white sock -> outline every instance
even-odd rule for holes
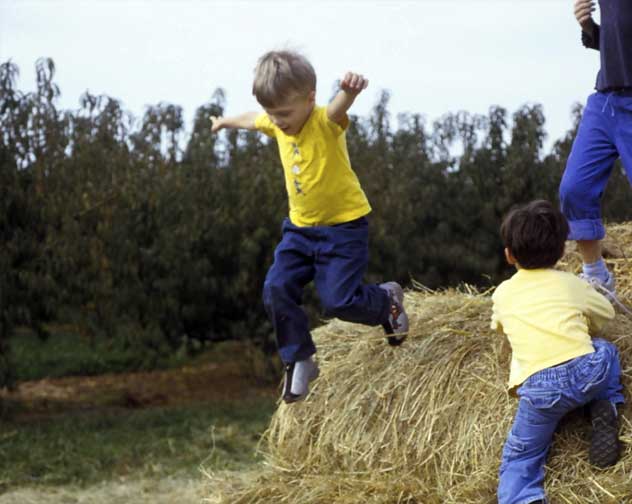
[[[601,257],[599,260],[593,263],[583,264],[583,273],[587,276],[596,278],[605,284],[608,280],[610,275],[605,262]]]
[[[290,389],[290,392],[297,395],[305,395],[308,391],[309,382],[314,379],[314,375],[316,366],[311,357],[305,360],[295,362]]]

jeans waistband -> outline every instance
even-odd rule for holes
[[[582,366],[586,357],[592,356],[594,352],[579,356],[571,360],[561,364],[541,370],[527,378],[525,383],[529,382],[534,383],[545,381],[557,381],[566,379],[569,376],[578,368]]]

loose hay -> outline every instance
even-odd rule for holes
[[[243,487],[233,485],[215,494],[213,501],[231,503],[362,503],[476,504],[496,502],[497,473],[502,446],[516,407],[516,400],[508,396],[505,386],[509,365],[509,351],[502,338],[489,330],[491,304],[490,295],[452,291],[433,293],[407,293],[406,304],[412,322],[408,341],[400,349],[387,346],[380,330],[336,321],[314,331],[321,373],[305,403],[290,405],[280,404],[261,443],[267,466],[256,481]],[[609,470],[594,470],[587,462],[589,423],[580,410],[563,422],[553,444],[545,483],[552,503],[632,503],[632,409],[628,404],[623,411],[621,436],[624,446],[621,462]],[[621,352],[624,387],[629,391],[632,380],[632,319],[619,314],[602,335],[617,344]],[[622,253],[610,254],[608,261],[617,271],[620,299],[629,305],[632,300],[632,267]],[[632,226],[610,227],[611,242],[621,250],[632,250]],[[580,264],[576,252],[569,251],[562,266],[576,272]]]

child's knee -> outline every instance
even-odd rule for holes
[[[262,298],[264,306],[268,312],[274,306],[276,301],[283,297],[283,295],[287,288],[285,282],[281,279],[275,278],[265,280],[262,294]]]
[[[501,464],[499,472],[502,474],[509,463],[517,460],[523,455],[527,448],[526,442],[518,437],[512,432],[510,431],[503,447]]]

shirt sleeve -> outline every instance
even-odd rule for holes
[[[492,312],[492,314],[490,328],[494,331],[499,333],[503,333],[504,332],[502,324],[500,321],[500,318],[496,310],[493,307]]]
[[[345,132],[348,127],[350,122],[347,114],[345,114],[342,124],[336,122],[329,119],[327,112],[327,107],[322,107],[318,112],[318,118],[320,123],[336,137],[340,136]]]
[[[272,138],[276,138],[276,128],[270,119],[267,113],[263,112],[257,116],[255,120],[255,128],[259,131]]]
[[[500,333],[504,333],[500,317],[500,312],[496,298],[498,291],[498,287],[492,296],[492,311],[490,327],[492,330]]]
[[[582,30],[582,44],[587,48],[592,49],[599,50],[600,32],[600,26],[595,23],[592,34],[588,34]]]
[[[586,295],[586,302],[584,311],[584,315],[586,316],[591,334],[600,331],[606,322],[614,318],[615,314],[614,309],[612,305],[607,298],[598,292],[591,286],[585,283]]]

